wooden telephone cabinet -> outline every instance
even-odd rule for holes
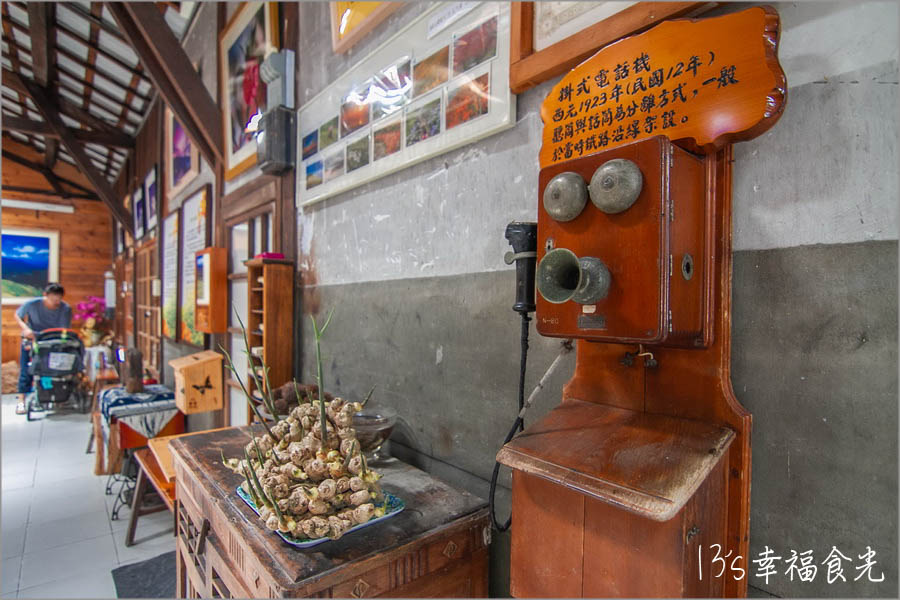
[[[749,562],[750,416],[733,395],[730,379],[731,230],[731,142],[754,137],[773,125],[783,111],[786,82],[777,61],[778,17],[771,8],[759,7],[703,21],[672,21],[607,47],[566,75],[544,102],[537,236],[537,331],[546,336],[577,339],[575,375],[563,388],[561,404],[503,446],[497,460],[513,469],[510,585],[514,597],[612,597],[745,596]],[[725,576],[710,576],[716,544],[728,558]],[[621,126],[610,103],[614,70],[620,91]],[[688,58],[702,53],[706,62],[681,79]],[[655,91],[645,87],[652,73],[660,73]],[[670,95],[677,85],[683,94],[676,103]],[[643,102],[634,89],[658,102]],[[665,107],[658,106],[665,85]],[[628,106],[636,121],[626,119]]]

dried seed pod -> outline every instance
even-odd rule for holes
[[[345,475],[345,472],[342,461],[337,460],[332,462],[328,463],[329,474],[331,478],[336,479],[340,478]]]
[[[358,476],[354,476],[349,479],[349,483],[350,489],[354,492],[356,492],[367,489],[366,483]]]
[[[353,417],[353,413],[348,413],[342,412],[335,415],[334,420],[340,429],[341,428],[349,427],[352,425]]]
[[[311,538],[319,538],[327,536],[330,532],[330,526],[326,518],[316,516],[310,518],[311,524]]]
[[[352,525],[351,521],[342,519],[334,514],[328,517],[330,529],[329,537],[333,539],[339,539]]]
[[[289,498],[278,499],[277,502],[278,506],[282,513],[288,512],[290,507]]]
[[[351,439],[355,440],[357,436],[356,430],[351,427],[344,427],[338,429],[338,437],[343,440]]]
[[[370,501],[371,499],[368,490],[361,490],[351,494],[349,498],[350,503],[354,506],[359,506]]]
[[[309,477],[314,481],[319,481],[325,478],[328,472],[328,468],[325,462],[318,458],[311,460],[308,466],[304,469]]]
[[[356,475],[360,474],[362,470],[362,461],[361,457],[357,455],[352,457],[349,462],[347,469],[351,474]]]
[[[289,511],[299,515],[307,511],[309,500],[302,490],[296,488],[287,499]]]
[[[325,514],[329,511],[329,507],[327,503],[319,497],[315,499],[310,501],[308,505],[308,511],[315,515],[320,515]]]
[[[336,484],[338,493],[343,493],[351,490],[351,479],[345,476],[337,479]],[[356,489],[352,491],[357,491]]]
[[[342,456],[348,456],[356,452],[354,449],[356,441],[354,438],[345,438],[341,440],[340,447],[340,452]],[[341,430],[339,428],[339,436]]]

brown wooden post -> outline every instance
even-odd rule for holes
[[[126,391],[131,394],[143,392],[143,357],[141,352],[135,348],[129,348],[126,352],[125,370],[123,379],[124,379]]]

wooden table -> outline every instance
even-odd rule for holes
[[[468,493],[457,490],[413,467],[396,460],[381,468],[383,489],[402,498],[406,504],[404,512],[370,527],[308,549],[298,549],[283,542],[275,533],[266,529],[255,514],[234,492],[242,479],[221,464],[220,450],[228,457],[239,456],[249,439],[247,426],[173,439],[171,446],[176,474],[177,568],[177,597],[378,597],[483,597],[487,595],[489,520],[486,502]]]
[[[169,446],[169,442],[178,438],[205,433],[209,433],[230,428],[222,428],[177,434],[176,435],[158,436],[148,440],[148,445],[156,460],[163,476],[166,481],[171,482],[175,479],[175,470],[173,462],[173,458]]]

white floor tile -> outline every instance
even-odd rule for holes
[[[108,517],[104,508],[98,508],[93,512],[80,514],[75,517],[70,517],[39,523],[29,524],[26,531],[25,554],[60,546],[111,534]]]
[[[95,567],[82,570],[74,575],[50,582],[26,588],[20,588],[18,598],[116,598],[116,591],[111,572],[115,566]]]
[[[55,581],[66,580],[67,588],[59,593],[69,596],[73,591],[79,591],[75,582],[83,577],[86,572],[105,568],[107,573],[118,564],[115,547],[111,535],[109,535],[24,555],[19,586],[20,593],[30,588]],[[39,597],[54,597],[54,594],[41,590]]]
[[[0,598],[6,599],[9,598],[18,598],[18,596],[17,592],[12,592],[8,593],[0,594]]]
[[[22,560],[22,556],[15,556],[17,557],[4,558],[2,562],[2,574],[0,574],[0,586],[2,586],[2,593],[5,594],[17,591],[19,579],[19,572]]]
[[[168,528],[157,523],[144,523],[144,517],[140,517],[135,535],[135,544],[129,547],[124,546],[125,531],[114,532],[114,541],[120,565],[128,564],[155,557],[163,553],[175,550],[176,546],[176,540],[171,523]]]
[[[21,473],[8,476],[4,474],[0,483],[0,489],[5,490],[19,490],[33,487],[35,478],[34,473]]]
[[[2,495],[2,509],[0,509],[0,519],[3,529],[11,528],[12,529],[24,527],[27,521],[29,514],[33,489],[29,488],[11,489],[3,488]]]
[[[0,543],[2,547],[2,558],[4,559],[20,555],[24,553],[25,527],[8,527],[4,521],[2,532],[2,543]]]

